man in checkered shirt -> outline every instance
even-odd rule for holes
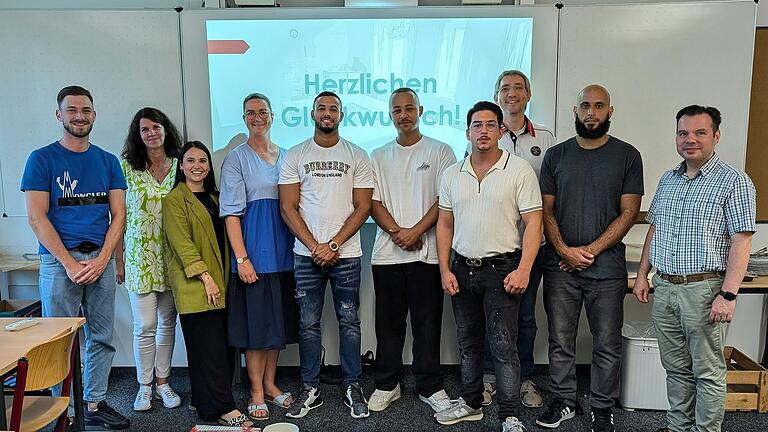
[[[650,226],[645,242],[634,294],[640,302],[648,302],[649,285],[647,277],[652,265],[658,270],[652,281],[655,288],[652,315],[657,334],[662,363],[667,372],[667,391],[670,408],[667,414],[667,426],[658,432],[682,431],[719,432],[723,421],[726,397],[726,365],[724,357],[724,323],[731,322],[736,304],[735,299],[747,268],[752,236],[755,231],[756,199],[753,183],[745,173],[723,162],[715,152],[715,145],[719,142],[721,115],[716,108],[691,105],[677,112],[676,149],[684,161],[662,176],[647,216]]]

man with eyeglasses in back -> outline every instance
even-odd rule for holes
[[[484,344],[487,328],[497,383],[498,414],[503,432],[522,432],[525,428],[519,419],[520,401],[520,365],[517,352],[517,317],[522,294],[528,286],[531,269],[538,252],[542,234],[542,202],[536,174],[528,162],[498,147],[504,115],[498,105],[490,102],[478,102],[467,113],[467,137],[472,144],[472,152],[468,157],[446,169],[441,182],[437,231],[438,258],[443,288],[451,297],[457,328],[457,336],[461,359],[462,386],[460,398],[450,407],[434,415],[438,423],[448,425],[464,421],[482,420]],[[525,227],[523,233],[519,230],[521,219]],[[456,254],[451,261],[452,249]]]

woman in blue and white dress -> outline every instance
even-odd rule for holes
[[[232,275],[229,282],[227,307],[229,312],[228,325],[229,345],[245,350],[247,369],[251,385],[248,413],[255,420],[269,420],[269,409],[265,402],[271,402],[282,408],[288,408],[294,399],[275,385],[275,375],[279,353],[286,345],[298,342],[298,313],[294,298],[295,284],[293,273],[293,236],[281,218],[277,184],[285,150],[273,143],[269,136],[274,117],[269,99],[262,94],[254,93],[246,97],[243,104],[243,119],[249,131],[248,140],[231,151],[223,161],[221,178],[220,215],[224,218],[232,253]]]

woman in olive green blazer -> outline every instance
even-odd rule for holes
[[[174,189],[165,196],[162,205],[163,223],[168,251],[165,255],[168,273],[186,344],[193,405],[202,420],[215,421],[228,426],[253,426],[252,422],[236,408],[230,385],[233,371],[233,356],[227,342],[227,317],[225,307],[225,290],[229,273],[229,250],[223,222],[219,216],[218,197],[209,150],[200,141],[190,141],[182,148]]]

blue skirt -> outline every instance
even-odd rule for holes
[[[295,301],[295,279],[292,271],[272,273],[258,273],[258,280],[252,284],[243,283],[235,272],[231,274],[227,293],[228,325],[228,341],[230,346],[253,350],[283,350],[287,344],[298,343],[298,307]]]

